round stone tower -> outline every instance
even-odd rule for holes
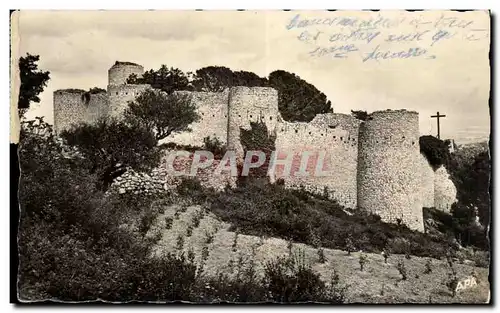
[[[421,231],[424,229],[422,207],[420,167],[419,134],[419,120],[418,113],[404,110],[392,111],[392,110],[374,112],[360,127],[359,142],[358,187],[358,207],[379,215],[386,222],[396,223],[400,222],[406,224],[409,228]]]
[[[142,76],[144,72],[143,66],[130,62],[124,62],[116,61],[114,65],[108,70],[108,86],[114,86],[126,84],[127,79],[131,74],[135,74],[138,76]]]
[[[109,103],[109,116],[112,117],[120,118],[129,101],[133,101],[137,96],[149,87],[149,85],[141,84],[142,85],[130,84],[126,84],[127,80],[131,74],[135,74],[139,77],[143,75],[144,71],[143,66],[130,62],[124,62],[116,61],[114,65],[108,70],[108,88],[107,88]]]

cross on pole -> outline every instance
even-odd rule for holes
[[[437,118],[437,138],[440,139],[440,117],[446,117],[446,115],[440,115],[439,111],[438,110],[437,115],[432,115],[431,118]]]

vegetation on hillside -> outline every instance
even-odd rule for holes
[[[19,188],[20,220],[18,248],[20,261],[18,286],[22,300],[52,299],[76,301],[101,299],[108,301],[173,301],[180,300],[198,302],[227,301],[246,302],[277,301],[281,302],[314,301],[341,303],[345,301],[345,289],[338,286],[338,277],[329,284],[323,282],[312,268],[291,258],[274,260],[265,266],[263,277],[258,278],[252,268],[241,268],[236,279],[222,274],[217,277],[206,277],[189,256],[167,254],[160,258],[152,258],[151,253],[159,238],[152,230],[153,222],[162,212],[164,205],[189,201],[199,203],[223,220],[231,223],[234,230],[242,234],[278,237],[319,247],[342,249],[349,253],[363,249],[359,257],[360,272],[369,273],[371,259],[364,252],[387,252],[388,259],[393,254],[412,255],[451,259],[460,255],[459,247],[451,239],[455,236],[462,244],[487,249],[486,233],[471,223],[471,204],[479,207],[483,219],[490,215],[488,194],[490,163],[488,155],[480,154],[472,161],[453,168],[453,158],[449,157],[452,176],[459,184],[459,202],[451,216],[429,209],[428,216],[439,221],[437,234],[414,232],[405,226],[385,223],[377,216],[362,212],[346,213],[343,207],[328,198],[328,189],[321,196],[302,190],[291,190],[278,183],[273,185],[266,179],[253,179],[221,192],[203,188],[198,180],[186,179],[175,192],[152,196],[118,195],[106,191],[113,178],[121,174],[125,166],[146,171],[158,165],[160,149],[158,140],[183,129],[195,119],[194,108],[183,101],[176,107],[170,107],[172,92],[167,88],[182,88],[182,73],[166,68],[158,75],[153,71],[150,76],[157,79],[157,88],[169,92],[168,97],[156,92],[144,94],[129,106],[126,120],[102,120],[92,125],[86,123],[62,133],[64,143],[57,139],[50,125],[40,119],[22,122],[19,150],[21,176]],[[242,142],[245,150],[274,150],[274,138],[261,123],[252,124],[252,132],[242,130]],[[208,68],[196,73],[198,81],[192,88],[217,88],[232,83],[217,73],[229,73],[226,69]],[[326,96],[315,99],[314,110],[302,108],[298,101],[283,112],[297,111],[305,120],[314,117],[313,112],[323,112],[327,107]],[[291,73],[277,73],[268,84],[295,81],[309,98],[319,93]],[[236,72],[234,77],[250,84],[263,84],[265,80],[246,72]],[[226,147],[208,137],[203,144],[220,155]],[[34,94],[26,96],[36,103],[36,95],[48,78],[31,82]],[[405,280],[411,281],[405,262],[399,268]],[[167,75],[175,72],[177,76],[171,84]],[[326,262],[323,250],[318,250],[319,258]],[[476,264],[487,265],[487,261],[477,259]],[[178,246],[184,245],[183,238],[179,237]]]
[[[102,299],[108,301],[174,301],[178,300],[202,302],[223,301],[282,301],[286,302],[305,301],[322,301],[340,304],[344,299],[333,286],[327,286],[310,267],[291,266],[289,260],[279,260],[269,264],[264,277],[256,279],[251,271],[242,272],[237,281],[226,277],[208,277],[197,275],[199,271],[193,262],[182,256],[167,255],[160,259],[150,257],[151,248],[158,239],[144,236],[151,226],[151,221],[159,214],[161,207],[153,204],[162,198],[148,197],[120,197],[112,195],[105,196],[97,187],[98,177],[90,173],[85,163],[87,155],[83,158],[68,158],[64,153],[64,145],[57,141],[50,125],[39,119],[37,123],[23,122],[21,137],[20,154],[22,178],[20,184],[21,223],[19,237],[20,264],[18,285],[22,299],[30,300],[53,299],[77,301]],[[123,225],[141,224],[139,232],[131,232]],[[163,201],[171,201],[165,193]],[[123,130],[119,126],[116,131]],[[105,160],[100,158],[97,163]]]
[[[128,124],[118,120],[112,119],[102,119],[94,124],[84,124],[78,125],[62,132],[61,136],[68,145],[78,148],[78,150],[84,156],[85,164],[91,174],[95,174],[99,179],[99,184],[104,191],[111,183],[113,179],[123,173],[120,169],[129,166],[136,170],[146,170],[158,165],[160,158],[160,152],[157,146],[157,141],[153,132],[149,129],[135,125]]]
[[[449,147],[450,141],[448,140],[443,141],[435,137],[430,135],[426,135],[419,138],[420,151],[426,158],[434,170],[438,168],[443,165],[448,166],[451,161],[451,156],[449,151]]]

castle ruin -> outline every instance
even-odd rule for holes
[[[292,173],[298,170],[300,161],[296,157],[304,151],[325,152],[324,168],[333,174],[326,176],[282,176],[283,169],[278,168],[272,180],[283,179],[286,186],[292,188],[304,188],[317,192],[327,189],[331,197],[347,208],[368,210],[379,215],[386,222],[406,224],[410,228],[423,231],[424,227],[422,207],[432,207],[449,208],[456,198],[451,189],[436,188],[435,184],[441,184],[442,179],[435,179],[433,170],[419,151],[419,117],[417,112],[401,110],[374,111],[366,121],[362,121],[351,115],[335,113],[318,114],[311,122],[288,122],[283,120],[278,109],[278,93],[275,89],[266,87],[231,87],[222,92],[188,92],[198,108],[200,120],[191,125],[192,132],[175,134],[168,141],[183,145],[202,146],[204,137],[216,138],[230,149],[242,155],[243,149],[240,139],[240,129],[251,129],[251,122],[264,122],[269,132],[276,135],[276,151],[293,153]],[[90,93],[76,89],[58,90],[54,92],[54,124],[57,134],[77,123],[84,122],[93,123],[99,118],[108,116],[119,117],[129,102],[151,86],[127,84],[127,79],[131,74],[142,75],[144,71],[143,66],[128,62],[117,62],[108,70],[108,86],[106,92]]]

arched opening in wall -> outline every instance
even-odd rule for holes
[[[118,92],[116,92],[116,95],[118,95]]]
[[[269,119],[272,120],[272,116],[270,116]]]

